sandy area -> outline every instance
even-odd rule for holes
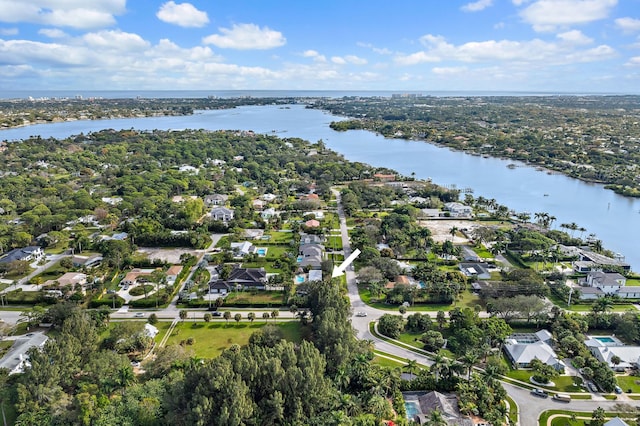
[[[458,220],[454,219],[450,220],[436,219],[431,220],[422,220],[418,222],[421,226],[428,228],[432,233],[433,240],[440,243],[447,240],[451,240],[450,230],[455,227],[459,230],[467,228],[467,234],[471,234],[475,228],[479,227],[478,223],[468,220]],[[457,245],[460,244],[466,244],[469,240],[463,237],[461,233],[458,231],[452,242]]]
[[[161,248],[142,248],[137,250],[137,252],[146,254],[149,259],[157,259],[174,264],[180,264],[180,256],[184,253],[189,253],[197,256],[197,251],[192,249],[180,248],[171,249]]]

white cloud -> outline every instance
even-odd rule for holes
[[[17,35],[19,32],[18,28],[0,28],[0,35],[5,36],[10,36]]]
[[[342,57],[338,56],[331,57],[331,61],[336,64],[341,65],[349,64],[358,65],[365,65],[367,64],[367,60],[354,55],[347,55]]]
[[[431,69],[434,74],[443,76],[458,75],[469,72],[467,67],[435,67]]]
[[[221,48],[227,48],[243,50],[257,49],[261,50],[270,49],[282,46],[286,43],[286,39],[280,32],[272,30],[267,27],[261,28],[254,24],[235,24],[231,29],[227,28],[219,28],[220,34],[214,34],[204,38],[202,43],[211,44]]]
[[[49,28],[47,29],[41,29],[37,32],[40,34],[50,38],[62,38],[67,37],[67,34],[63,31],[59,29],[53,29]]]
[[[519,6],[529,1],[530,0],[512,0],[512,3],[517,6]]]
[[[89,48],[93,49],[108,50],[131,51],[143,51],[149,48],[150,44],[137,34],[118,31],[100,31],[102,32],[84,34],[83,38]]]
[[[564,28],[579,24],[586,24],[595,21],[607,18],[611,10],[617,4],[617,0],[538,0],[533,3],[521,11],[520,15],[524,21],[532,25],[537,32],[553,31],[559,28]]]
[[[106,27],[115,24],[115,16],[124,13],[126,9],[126,0],[31,0],[27,1],[21,0],[0,0],[0,22],[7,22],[16,23],[21,22],[55,26],[62,26],[83,29]]]
[[[505,23],[503,22],[499,22],[495,24],[494,24],[493,28],[496,29],[501,29],[505,28]]]
[[[628,17],[620,18],[615,20],[616,26],[626,33],[630,33],[640,31],[640,19],[635,19]]]
[[[493,5],[493,0],[477,0],[477,1],[466,4],[461,7],[461,10],[465,12],[476,12],[481,11]]]
[[[631,66],[635,67],[636,66],[640,66],[640,56],[636,56],[629,59],[625,64],[625,66]]]
[[[494,40],[468,42],[457,46],[449,43],[441,36],[427,35],[421,37],[420,42],[425,46],[425,50],[406,55],[397,55],[394,61],[400,65],[413,65],[430,62],[456,61],[465,63],[494,62],[501,62],[506,63],[513,62],[533,64],[537,62],[553,65],[601,60],[615,56],[615,50],[609,46],[604,45],[591,49],[582,49],[578,48],[593,41],[578,31],[569,31],[558,36],[559,42],[550,42],[538,39],[526,41]]]
[[[579,45],[590,44],[594,41],[588,37],[578,30],[571,30],[557,35],[558,38],[568,43]]]
[[[156,15],[160,20],[165,22],[183,27],[202,27],[209,23],[209,19],[207,13],[199,10],[190,3],[185,3],[177,4],[170,0],[169,2],[162,4]]]
[[[304,52],[303,52],[302,56],[305,57],[309,58],[313,58],[314,61],[319,62],[326,62],[326,57],[318,52],[314,50],[308,50]]]

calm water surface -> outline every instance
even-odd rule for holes
[[[635,271],[640,270],[640,200],[619,196],[599,185],[586,183],[557,174],[548,174],[517,162],[473,156],[421,142],[398,139],[387,139],[365,131],[335,132],[328,127],[329,123],[340,118],[295,104],[287,109],[277,106],[255,107],[242,107],[230,110],[203,111],[187,117],[161,117],[96,121],[81,121],[40,125],[0,131],[0,140],[18,140],[33,136],[64,138],[72,135],[107,129],[209,129],[251,130],[261,133],[274,133],[281,137],[298,137],[314,142],[322,139],[326,146],[342,154],[350,161],[359,161],[375,166],[392,168],[405,175],[413,173],[420,179],[431,178],[435,183],[447,186],[454,185],[458,188],[472,188],[476,197],[492,198],[518,212],[528,212],[532,215],[537,212],[545,212],[556,217],[555,225],[574,222],[587,230],[584,236],[593,233],[602,240],[605,247],[624,255]],[[519,166],[514,169],[506,168],[511,162]]]

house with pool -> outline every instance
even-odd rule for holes
[[[628,346],[613,335],[608,336],[588,336],[585,344],[595,358],[602,362],[605,362],[613,371],[624,371],[628,369],[636,369],[640,367],[640,346]]]
[[[512,365],[517,368],[529,368],[533,360],[537,359],[542,362],[553,367],[559,371],[564,371],[565,365],[559,358],[551,346],[553,339],[551,333],[546,330],[541,330],[535,333],[514,333],[507,338],[503,347],[506,356]]]
[[[640,287],[636,286],[626,286],[626,278],[622,275],[618,273],[609,273],[598,270],[588,272],[585,278],[579,282],[579,286],[574,286],[573,288],[580,291],[580,299],[585,300],[594,300],[606,296],[616,296],[627,299],[640,299]]]

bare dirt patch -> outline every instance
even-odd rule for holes
[[[197,251],[192,249],[180,248],[173,248],[169,249],[165,248],[140,248],[136,252],[145,254],[150,260],[158,259],[165,262],[176,264],[180,264],[180,256],[185,253],[188,253],[197,256]]]
[[[469,220],[451,219],[453,220],[436,219],[432,220],[423,220],[419,221],[419,225],[427,228],[431,231],[433,240],[440,243],[449,240],[451,240],[452,236],[450,232],[453,227],[459,229],[453,239],[453,243],[457,245],[469,243],[469,239],[462,236],[461,230],[466,229],[466,234],[471,235],[475,229],[479,226],[478,223]]]

